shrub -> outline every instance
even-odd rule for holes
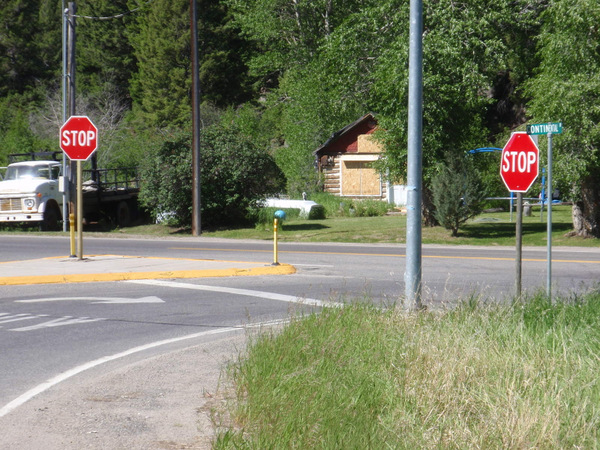
[[[482,211],[485,197],[485,193],[478,174],[474,169],[471,162],[463,155],[455,155],[447,154],[446,164],[439,166],[437,174],[432,179],[431,189],[432,193],[432,199],[435,209],[435,217],[443,227],[451,231],[452,236],[457,236],[459,228],[462,224]]]
[[[353,202],[354,206],[354,215],[358,217],[369,217],[382,216],[386,214],[390,209],[390,205],[383,201],[379,200],[367,199],[362,200],[358,200]]]
[[[310,209],[307,219],[311,220],[322,220],[326,218],[325,208],[321,205],[319,204],[314,206]]]
[[[252,221],[251,209],[260,199],[280,191],[285,183],[283,175],[269,154],[253,145],[248,139],[230,127],[226,129],[214,126],[203,129],[200,137],[201,177],[201,193],[202,223],[207,226],[224,225],[242,225]],[[192,163],[191,138],[189,134],[180,134],[151,151],[142,166],[142,182],[140,194],[140,201],[155,217],[162,213],[174,212],[177,225],[184,226],[191,226],[192,214]]]
[[[326,217],[338,217],[353,216],[364,217],[381,216],[386,214],[392,206],[384,201],[371,199],[364,199],[360,200],[336,196],[332,194],[323,192],[310,195],[310,199],[323,206]]]
[[[349,215],[349,211],[352,201],[334,195],[329,193],[322,192],[320,193],[315,193],[310,195],[308,198],[323,206],[325,215],[327,217],[345,216]]]

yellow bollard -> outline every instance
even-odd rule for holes
[[[277,242],[278,224],[278,218],[275,217],[274,220],[274,261],[272,265],[279,265],[278,258],[278,246]]]
[[[69,215],[70,235],[70,257],[72,258],[76,257],[75,238],[75,214],[71,212]]]

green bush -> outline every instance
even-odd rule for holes
[[[389,211],[391,206],[387,203],[385,201],[369,199],[365,199],[363,200],[357,200],[353,202],[354,208],[354,215],[358,217],[368,217],[383,216]]]
[[[391,205],[384,201],[371,199],[354,199],[336,196],[329,193],[318,193],[311,194],[309,199],[314,201],[324,207],[324,212],[326,217],[345,217],[350,216],[367,217],[380,216],[384,215],[391,209]]]
[[[352,201],[344,199],[329,193],[322,192],[311,194],[308,199],[314,201],[320,205],[322,205],[325,211],[325,216],[330,217],[345,216],[349,215],[349,211]]]
[[[481,213],[484,204],[485,194],[482,183],[477,172],[473,169],[472,162],[463,155],[455,155],[447,154],[446,165],[440,165],[437,172],[432,179],[431,189],[432,193],[432,199],[435,209],[435,217],[442,226],[451,231],[452,236],[457,236],[459,227],[469,219]]]
[[[310,210],[307,218],[310,220],[322,220],[326,218],[326,214],[325,209],[322,205],[318,204],[318,205],[313,206]]]
[[[251,223],[254,218],[250,212],[260,199],[281,191],[285,183],[284,176],[268,153],[258,148],[234,129],[213,126],[203,129],[200,137],[201,177],[201,209],[203,226],[228,225],[242,225]],[[155,218],[162,213],[174,213],[174,222],[180,226],[190,226],[192,219],[192,156],[190,135],[185,133],[176,136],[150,151],[141,168],[142,178],[140,197],[141,202]]]

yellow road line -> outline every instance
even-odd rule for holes
[[[362,256],[371,256],[384,257],[403,258],[407,256],[404,254],[373,253],[339,252],[309,251],[298,251],[294,250],[282,251],[280,249],[279,253],[298,254],[314,254],[337,255]],[[498,257],[470,256],[434,255],[422,255],[422,258],[437,259],[454,259],[477,260],[502,261],[514,261],[516,258]],[[220,249],[214,248],[173,247],[169,249],[176,250],[205,251],[238,252],[260,252],[269,253],[273,250]],[[565,263],[600,264],[600,260],[576,260],[552,259],[552,262]],[[523,258],[522,261],[527,262],[546,262],[546,258]]]

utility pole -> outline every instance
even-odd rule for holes
[[[62,15],[62,92],[62,124],[64,124],[68,117],[67,86],[68,60],[67,55],[67,38],[68,16],[68,9],[65,8],[65,0],[62,0],[62,7],[61,11]],[[68,211],[68,185],[63,186],[63,200],[62,204],[63,220],[63,232],[67,232],[67,221],[69,216]],[[62,166],[63,176],[63,180],[67,180],[67,157],[63,152]]]
[[[76,115],[76,77],[76,57],[75,53],[76,47],[76,6],[75,2],[69,2],[66,17],[68,31],[67,34],[67,70],[68,74],[67,81],[67,102],[68,108],[67,115],[68,117]],[[69,218],[76,214],[77,205],[75,177],[77,170],[77,164],[71,161],[69,171]],[[73,247],[71,250],[71,256],[75,256]]]
[[[410,311],[421,309],[422,275],[422,150],[423,54],[422,36],[423,32],[423,7],[422,0],[410,0],[409,82],[408,103],[408,123],[407,194],[407,238],[405,284],[405,308]]]
[[[192,73],[192,124],[193,130],[192,153],[192,168],[193,172],[192,183],[192,236],[198,236],[201,234],[201,182],[200,133],[200,109],[199,105],[200,89],[199,77],[198,54],[197,0],[190,0],[191,51]]]

